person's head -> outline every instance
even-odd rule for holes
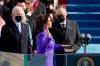
[[[39,15],[36,19],[36,34],[39,32],[44,31],[42,30],[46,29],[52,28],[52,23],[50,17],[47,15]]]
[[[50,4],[49,7],[50,10],[54,10],[54,4]]]
[[[54,19],[54,17],[52,13],[49,13],[49,16],[52,22]]]
[[[18,6],[15,6],[12,11],[12,19],[16,21],[17,22],[22,22],[26,23],[26,18],[25,13],[22,7]]]
[[[0,1],[0,5],[3,5],[3,1],[1,0]]]
[[[18,3],[15,5],[20,6],[25,10],[26,10],[26,6],[25,1],[22,0],[21,2],[20,0],[16,2]]]
[[[9,0],[4,0],[4,3],[5,5],[11,1]]]
[[[56,12],[57,20],[60,22],[64,22],[66,19],[67,14],[66,7],[64,6],[59,6],[56,8]]]
[[[33,13],[33,6],[31,2],[30,1],[26,1],[26,9],[32,13]]]

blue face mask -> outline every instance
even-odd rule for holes
[[[22,16],[16,16],[16,18],[15,19],[19,22],[23,21],[22,20]]]

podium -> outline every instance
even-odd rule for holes
[[[67,60],[66,66],[99,66],[100,64],[99,59],[100,61],[100,54],[94,54],[88,53],[90,54],[70,54],[66,55],[66,62]]]
[[[59,54],[53,56],[57,56],[61,59],[60,59],[58,59],[53,63],[56,63],[56,65],[59,64],[61,66],[99,66],[100,64],[99,59],[100,61],[100,54],[98,53],[65,53],[67,54],[64,54],[60,55],[62,54],[58,55]],[[28,54],[20,54],[12,53],[4,52],[0,52],[0,66],[45,66],[46,59],[47,59],[45,55],[32,55],[32,59],[30,63],[28,60],[28,56],[27,58]],[[62,60],[60,60],[63,58],[62,57],[62,55],[64,59]],[[79,52],[81,50],[77,51]],[[63,61],[64,62],[60,62],[62,61]]]
[[[76,53],[73,53],[73,54],[64,54],[64,55],[58,55],[60,57],[60,56],[64,56],[64,62],[61,63],[60,65],[62,66],[63,65],[63,66],[99,66],[100,64],[99,60],[100,60],[100,54],[91,54],[90,52],[89,54],[82,54],[82,53],[77,53],[77,54]],[[32,63],[32,65],[30,64],[30,66],[43,66],[43,64],[45,64],[45,60],[46,60],[45,56],[44,56],[44,59],[43,59],[43,55],[42,56],[40,55],[42,58],[40,58],[38,56],[36,57],[36,56],[33,57],[33,59],[31,63]],[[57,60],[56,63],[59,64],[59,62],[61,62],[62,60]],[[40,61],[42,61],[42,65]],[[35,64],[38,64],[38,65],[35,65]],[[43,60],[42,59],[43,59]],[[38,60],[38,61],[37,61]],[[39,65],[40,64],[40,65]]]

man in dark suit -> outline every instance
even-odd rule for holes
[[[31,15],[27,15],[27,12],[25,0],[17,0],[17,4],[15,5],[22,7],[26,15],[26,19],[28,24],[29,24],[31,31],[30,31],[32,35],[31,34],[32,38],[29,39],[32,40],[33,38],[33,45],[34,43],[33,47],[33,51],[34,51],[36,46],[34,45],[36,45],[35,38],[35,21]]]
[[[27,54],[27,53],[30,54],[32,53],[32,49],[31,45],[29,41],[29,29],[27,24],[25,24],[26,19],[25,14],[22,8],[23,7],[17,6],[15,6],[12,11],[12,20],[7,24],[3,26],[1,33],[1,37],[0,50],[6,52],[20,53]]]
[[[80,34],[77,23],[71,20],[66,19],[67,13],[66,8],[63,6],[59,6],[56,11],[57,18],[52,24],[52,29],[50,30],[52,35],[53,35],[54,38],[57,44],[60,44],[71,45],[71,47],[73,50],[73,52],[75,52],[79,49],[81,45],[79,39],[80,41]],[[65,48],[64,50],[66,51]],[[63,53],[65,52],[60,52]]]
[[[51,33],[54,38],[54,39],[57,44],[60,44],[69,45],[69,47],[64,48],[64,50],[57,52],[55,52],[55,54],[59,54],[70,53],[74,53],[80,48],[81,44],[79,40],[80,40],[80,34],[77,23],[71,20],[66,19],[67,15],[66,7],[62,6],[59,6],[56,11],[56,14],[57,18],[52,24],[52,28],[50,30]],[[56,62],[57,66],[63,66],[64,63],[65,65],[64,60],[64,56],[55,56],[56,60]],[[61,60],[63,61],[60,61]]]

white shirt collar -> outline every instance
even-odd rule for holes
[[[22,31],[21,28],[21,22],[16,22],[13,20],[16,25],[16,26],[21,34]]]
[[[63,25],[61,24],[66,24],[66,22],[63,22],[59,24]]]
[[[17,22],[14,20],[13,20],[16,25],[21,24],[21,22]]]
[[[17,25],[21,25],[21,22],[17,22],[14,20],[13,20],[16,25],[17,27]]]
[[[29,16],[31,16],[32,15],[30,11],[26,14]]]

